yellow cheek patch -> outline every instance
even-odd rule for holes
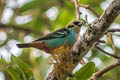
[[[72,47],[68,46],[64,45],[65,46],[61,46],[52,50],[52,63],[54,66],[54,70],[50,73],[52,74],[56,74],[58,80],[63,80],[63,79],[66,74],[71,75],[72,73],[72,69],[73,69],[75,65],[73,64],[71,59],[70,56],[70,48]],[[67,73],[64,73],[65,72]]]

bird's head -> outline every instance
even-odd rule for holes
[[[69,30],[75,30],[78,34],[80,31],[80,29],[83,23],[77,20],[75,20],[71,22],[67,25],[66,29],[67,28]]]

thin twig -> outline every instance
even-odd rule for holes
[[[84,59],[83,58],[80,62],[80,64],[85,65],[86,63]]]
[[[114,43],[113,38],[111,33],[109,33],[111,32],[107,33],[107,36],[110,38],[112,46],[114,56],[115,55],[117,55],[117,51],[115,46]]]
[[[79,7],[78,0],[73,0],[73,1],[75,5],[75,7],[76,11],[75,9],[76,13],[76,19],[79,20],[80,20],[80,14],[81,14],[79,10]]]
[[[0,29],[12,29],[10,28],[15,29],[19,31],[23,31],[27,33],[30,33],[37,34],[41,35],[41,33],[37,31],[34,31],[34,30],[23,27],[19,26],[12,25],[0,24]]]
[[[120,32],[120,28],[117,28],[113,29],[108,29],[107,33],[110,32]]]
[[[0,11],[0,23],[2,23],[1,19],[2,20],[3,11],[6,5],[6,1],[5,0],[1,0],[1,2],[0,0],[1,4],[0,8],[1,6]]]
[[[91,11],[98,17],[99,17],[98,13],[89,5],[83,4],[79,4],[79,6],[90,10]]]
[[[119,61],[115,63],[110,65],[99,71],[94,74],[91,78],[91,80],[97,80],[101,77],[106,73],[116,67],[120,65],[120,62]]]
[[[74,6],[75,4],[75,10],[76,8],[75,12],[76,10],[76,19],[79,20],[80,20],[80,16],[81,12],[79,10],[79,5],[78,0],[73,0]],[[85,62],[83,58],[80,62],[83,66],[86,62]],[[80,33],[80,30],[79,31]]]
[[[102,43],[107,43],[103,40],[100,40],[97,42]]]
[[[117,59],[120,59],[120,57],[117,56],[109,53],[100,48],[96,46],[95,48],[108,55],[113,57]]]

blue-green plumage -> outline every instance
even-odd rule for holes
[[[73,30],[71,30],[69,34],[66,36],[62,38],[60,37],[61,38],[56,38],[48,40],[44,40],[42,41],[46,43],[48,47],[52,48],[64,45],[73,45],[76,40],[76,32]]]

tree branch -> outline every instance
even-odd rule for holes
[[[80,20],[80,14],[81,14],[79,10],[79,7],[78,0],[73,0],[73,1],[75,5],[75,7],[76,11],[75,9],[76,13],[76,19],[79,20]]]
[[[91,11],[98,17],[99,17],[98,13],[89,5],[81,4],[79,4],[79,6],[90,10]]]
[[[107,35],[110,40],[111,44],[112,44],[113,54],[116,55],[117,55],[117,51],[113,40],[112,33],[110,32],[108,32]]]
[[[120,32],[120,28],[117,28],[113,29],[108,29],[107,33],[108,32]]]
[[[116,55],[111,54],[98,47],[96,46],[97,49],[106,54],[117,59],[120,59],[120,57],[119,57]]]
[[[14,29],[19,31],[23,31],[27,33],[30,33],[42,35],[40,32],[34,31],[34,30],[23,27],[19,26],[12,25],[0,24],[0,28],[3,29]]]
[[[120,66],[120,62],[119,61],[117,62],[112,64],[97,72],[91,77],[91,80],[97,80],[101,77],[106,73],[114,68],[118,66]]]
[[[105,33],[109,27],[110,25],[120,13],[120,0],[113,0],[113,1],[110,5],[102,15],[99,19],[95,20],[83,35],[80,40],[77,41],[74,45],[71,51],[71,56],[73,59],[73,63],[77,65],[79,62],[87,53],[93,46],[94,48],[94,45]]]

